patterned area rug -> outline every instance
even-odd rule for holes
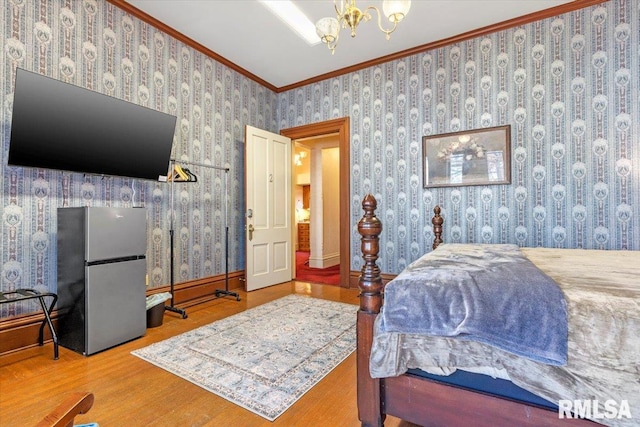
[[[137,356],[249,410],[272,422],[356,349],[356,316],[358,306],[296,295],[290,295],[210,324],[132,352]]]

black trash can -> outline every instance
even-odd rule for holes
[[[152,307],[146,311],[147,328],[152,328],[157,327],[162,325],[165,308],[164,303],[160,303]]]

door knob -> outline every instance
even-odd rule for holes
[[[253,232],[255,229],[253,225],[254,224],[249,224],[248,229],[248,237],[249,241],[251,241],[253,236]]]

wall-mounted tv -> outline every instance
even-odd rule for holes
[[[94,174],[119,176],[155,180],[165,180],[168,170],[177,117],[18,68],[16,73],[8,163],[12,165],[52,169]]]

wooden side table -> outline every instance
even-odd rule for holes
[[[310,223],[298,223],[298,250],[308,252],[310,251]]]
[[[54,347],[54,360],[59,359],[58,338],[51,320],[51,313],[58,298],[56,293],[42,293],[29,289],[18,289],[13,291],[0,292],[0,304],[7,304],[32,299],[37,299],[40,303],[45,317],[42,322],[39,329],[39,345],[42,346],[44,342],[44,329],[45,323],[48,324],[52,336]],[[45,297],[51,297],[51,301],[48,307],[45,301]]]

